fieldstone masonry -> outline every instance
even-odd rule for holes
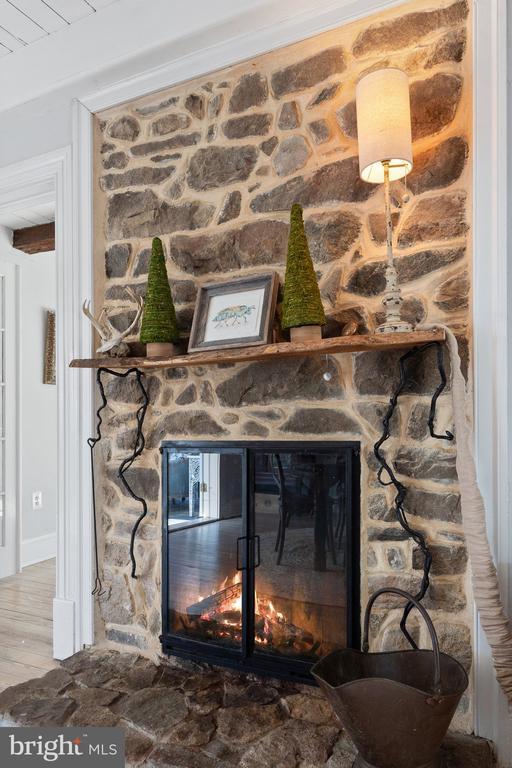
[[[401,185],[396,185],[397,264],[405,298],[404,315],[414,321],[442,321],[456,330],[467,369],[471,337],[468,298],[470,287],[471,133],[471,65],[467,38],[470,28],[467,1],[419,2],[404,6],[98,115],[96,122],[96,217],[97,301],[105,301],[120,328],[133,316],[124,287],[144,293],[151,237],[161,235],[167,255],[168,272],[184,340],[189,331],[198,284],[276,269],[283,278],[290,207],[296,200],[304,205],[306,228],[328,320],[325,335],[371,332],[381,320],[385,254],[382,189],[359,180],[354,98],[356,81],[366,70],[397,65],[410,75],[415,167],[406,181],[411,200],[403,204]],[[109,595],[98,604],[104,628],[99,639],[155,657],[159,654],[160,612],[160,440],[167,438],[250,438],[359,440],[362,460],[361,536],[362,604],[375,588],[388,584],[415,591],[420,577],[420,556],[390,515],[392,493],[378,484],[372,449],[386,403],[397,380],[397,354],[360,354],[189,370],[170,370],[147,376],[152,405],[146,419],[147,450],[130,473],[136,490],[148,500],[149,512],[136,540],[140,579],[129,579],[128,535],[140,508],[121,491],[116,468],[133,443],[138,390],[128,379],[108,382],[98,500],[101,517],[100,563]],[[426,419],[431,395],[438,381],[434,355],[429,353],[411,369],[411,381],[393,423],[393,436],[385,448],[410,491],[406,501],[412,524],[425,532],[434,554],[432,586],[426,601],[439,628],[442,647],[471,667],[471,611],[468,607],[467,558],[462,532],[454,446],[429,438]],[[265,749],[282,750],[281,766],[296,765],[284,757],[290,739],[300,753],[303,738],[293,719],[281,725],[282,712],[272,693],[257,723],[262,735],[273,728],[275,736],[246,751],[243,765],[263,765]],[[376,606],[372,626],[374,646],[400,647],[396,602],[384,600]],[[166,716],[175,717],[175,743],[181,744],[200,730],[181,728],[185,694],[171,692]],[[244,730],[227,712],[217,716],[215,744],[228,738],[244,746]],[[218,699],[198,690],[186,693],[191,718],[208,719]],[[455,720],[456,728],[470,730],[472,697],[466,695]],[[437,430],[452,429],[449,396],[439,400]],[[321,730],[331,749],[338,737],[327,718],[303,727]],[[131,713],[121,703],[113,716],[130,719]],[[299,694],[290,704],[292,715],[302,707]],[[425,628],[416,622],[420,643],[427,643]],[[327,368],[334,375],[328,383],[321,376]],[[211,732],[203,723],[200,738]]]
[[[174,660],[157,666],[140,655],[111,651],[78,652],[41,678],[17,685],[0,692],[0,725],[121,727],[125,735],[125,768],[264,768],[352,768],[355,757],[354,746],[343,731],[328,702],[317,688],[206,667]],[[494,768],[492,746],[485,740],[460,734],[449,734],[444,743],[442,768]],[[452,634],[448,628],[448,646]]]

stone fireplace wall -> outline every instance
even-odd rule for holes
[[[276,269],[283,278],[290,207],[296,200],[304,205],[306,229],[328,319],[325,335],[369,332],[381,321],[385,250],[382,189],[359,181],[354,96],[357,79],[373,67],[398,66],[410,75],[415,168],[406,181],[411,200],[396,210],[398,270],[405,297],[404,313],[412,322],[442,321],[456,330],[467,369],[470,357],[471,65],[469,10],[465,0],[443,3],[415,2],[121,106],[96,116],[95,175],[96,306],[106,304],[117,327],[125,328],[133,316],[124,287],[144,293],[152,236],[161,236],[166,250],[169,277],[184,338],[190,327],[198,284]],[[362,605],[375,589],[387,583],[415,592],[421,577],[421,557],[389,512],[393,493],[378,484],[372,449],[389,396],[397,382],[398,354],[366,354],[172,371],[147,376],[152,405],[146,419],[147,450],[131,471],[135,486],[149,502],[149,513],[138,534],[136,549],[140,579],[129,578],[129,536],[140,507],[123,493],[115,474],[119,463],[133,445],[138,392],[133,380],[109,380],[98,494],[101,520],[100,563],[109,595],[100,601],[99,639],[154,655],[159,653],[160,615],[160,440],[173,438],[358,440],[361,444],[362,466],[361,531]],[[409,490],[406,504],[412,524],[426,533],[435,558],[427,603],[437,624],[442,647],[470,667],[472,654],[465,551],[455,464],[455,445],[429,438],[427,420],[431,395],[438,381],[433,350],[411,369],[410,384],[393,421],[387,452]],[[375,644],[395,649],[402,645],[394,601],[380,601],[372,625]],[[437,431],[452,427],[448,393],[439,402]],[[470,727],[470,697],[464,697],[458,717],[458,727]],[[425,628],[412,621],[422,644],[427,642]],[[326,368],[334,373],[330,382],[321,377]]]

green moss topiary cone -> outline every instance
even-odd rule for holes
[[[178,341],[179,335],[175,311],[168,278],[162,242],[159,237],[152,240],[152,250],[149,269],[146,294],[140,333],[140,341],[147,344],[166,343],[172,343]]]
[[[307,326],[321,326],[326,324],[326,319],[321,300],[320,294],[304,228],[302,207],[296,203],[291,207],[290,227],[285,278],[281,326],[285,329]]]

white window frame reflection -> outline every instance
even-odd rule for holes
[[[220,520],[220,454],[207,452],[198,454],[194,453],[187,454],[184,452],[178,456],[181,460],[185,455],[188,459],[189,474],[188,481],[188,519],[183,517],[173,517],[171,512],[168,517],[168,529],[174,529],[181,527],[186,527],[191,524],[195,525]],[[199,498],[198,515],[195,514],[195,490],[196,484],[199,488]],[[172,487],[173,475],[171,467],[170,478],[170,488]]]

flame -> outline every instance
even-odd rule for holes
[[[218,636],[233,636],[233,628],[235,637],[242,632],[242,607],[241,574],[235,574],[232,578],[226,577],[219,586],[215,588],[206,596],[198,596],[197,603],[210,597],[215,597],[231,587],[240,587],[236,594],[230,596],[203,612],[198,619],[202,621],[208,621],[215,620],[219,627]],[[284,614],[276,608],[271,599],[261,596],[255,590],[255,617],[258,628],[254,641],[260,645],[271,645],[272,634],[276,624],[285,624],[287,620]],[[221,626],[227,627],[231,631],[222,632]]]

